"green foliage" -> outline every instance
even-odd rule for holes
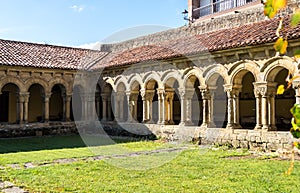
[[[295,27],[300,23],[300,9],[297,9],[293,15],[291,19],[291,24],[294,28]]]

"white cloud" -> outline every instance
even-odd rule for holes
[[[84,5],[74,5],[70,7],[70,8],[74,10],[74,11],[79,13],[83,11],[85,7]]]
[[[77,46],[76,47],[80,48],[89,49],[96,50],[100,50],[101,43],[99,42],[92,42],[94,43],[90,43]]]

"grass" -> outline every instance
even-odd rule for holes
[[[235,156],[246,155],[249,153],[232,150],[205,151],[194,146],[194,147],[179,154],[169,155],[173,153],[160,154],[155,156],[151,155],[142,155],[125,158],[111,158],[107,160],[91,161],[80,161],[73,163],[51,165],[28,169],[17,169],[7,168],[1,171],[3,178],[24,187],[32,192],[299,192],[300,186],[300,171],[299,162],[295,162],[295,168],[291,176],[283,175],[289,166],[289,161],[278,161],[267,159],[264,160],[251,158],[245,159],[228,159],[227,156]],[[111,149],[117,148],[121,145],[134,151],[140,151],[153,149],[162,147],[161,143],[142,141],[111,145]],[[70,156],[75,152],[82,156],[90,156],[83,154],[82,146],[78,148],[69,148],[69,152],[64,157]],[[127,168],[137,168],[139,164],[154,164],[152,168],[145,170],[133,170]],[[24,152],[9,154],[18,161],[18,156]],[[52,149],[46,151],[52,151],[53,155],[61,150]],[[34,153],[39,155],[44,154],[43,150]]]

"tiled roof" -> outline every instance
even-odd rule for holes
[[[260,44],[275,42],[277,38],[275,34],[278,25],[279,19],[272,19],[228,29],[221,30],[173,40],[162,42],[158,45],[147,45],[134,48],[121,52],[108,53],[92,50],[40,44],[29,43],[5,40],[0,40],[0,65],[23,66],[44,68],[75,69],[89,68],[94,69],[105,67],[118,66],[150,61],[167,59],[192,55],[206,52],[210,52],[248,46],[262,45]],[[290,39],[296,39],[300,38],[300,26],[294,28],[290,28],[288,19],[284,19],[286,28],[283,32]]]
[[[238,27],[211,32],[185,38],[164,42],[158,45],[150,45],[142,46],[128,50],[119,53],[115,53],[108,63],[104,64],[107,66],[117,66],[142,62],[149,61],[182,57],[200,53],[217,51],[247,46],[253,46],[268,43],[275,42],[277,38],[275,33],[279,23],[279,19],[266,20]],[[289,39],[295,39],[300,38],[300,26],[293,28],[289,26],[289,20],[287,16],[284,20],[286,28],[283,32]]]
[[[85,49],[56,46],[41,44],[30,43],[13,41],[5,40],[0,40],[0,65],[22,66],[33,67],[46,68],[69,69],[81,69],[87,67],[92,64],[102,59],[108,53],[91,50]]]

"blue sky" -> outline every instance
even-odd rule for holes
[[[174,28],[185,25],[181,12],[187,8],[187,0],[0,0],[0,39],[4,39],[61,45],[76,46],[101,41],[106,38],[119,31],[129,28],[148,25],[165,26]]]

